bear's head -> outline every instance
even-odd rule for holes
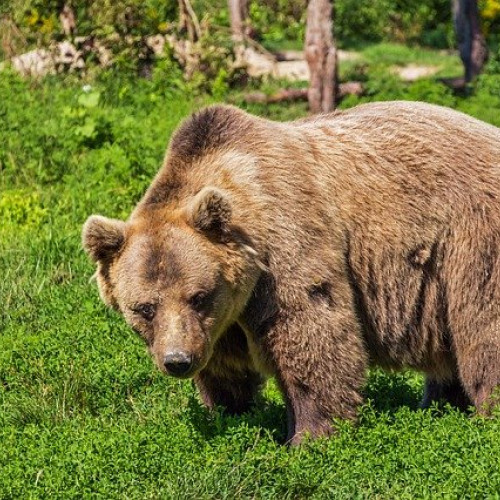
[[[240,232],[232,226],[233,210],[230,193],[211,186],[203,188],[179,207],[173,209],[163,205],[151,205],[147,209],[135,214],[126,222],[95,215],[86,220],[83,230],[83,247],[97,265],[97,280],[101,296],[105,303],[121,312],[128,323],[146,342],[157,366],[166,373],[180,377],[192,377],[209,362],[215,344],[222,334],[241,314],[258,278],[261,265],[254,249]]]

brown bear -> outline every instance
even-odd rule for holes
[[[143,337],[159,369],[175,377],[193,377],[208,408],[219,404],[236,413],[248,410],[265,377],[274,376],[283,394],[288,413],[288,440],[295,445],[307,434],[316,437],[331,433],[333,418],[355,418],[368,368],[371,364],[396,369],[411,367],[428,375],[424,405],[440,398],[462,407],[473,403],[479,410],[492,402],[494,390],[500,383],[500,129],[449,109],[417,102],[390,102],[363,105],[349,110],[281,124],[250,115],[232,106],[213,106],[194,114],[183,123],[172,139],[162,168],[127,222],[90,216],[83,229],[83,246],[98,266],[97,279],[103,301],[121,312],[131,327]]]

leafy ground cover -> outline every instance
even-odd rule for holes
[[[95,285],[88,282],[93,270],[80,248],[80,227],[90,212],[125,218],[159,167],[169,136],[183,117],[214,98],[192,95],[174,78],[157,75],[150,81],[125,79],[111,74],[83,89],[81,83],[48,79],[36,84],[4,72],[0,73],[0,363],[0,498],[315,498],[500,498],[500,415],[490,420],[467,416],[450,408],[418,410],[423,378],[412,372],[389,374],[373,370],[366,388],[367,401],[357,426],[340,424],[337,436],[290,450],[283,446],[285,417],[284,405],[272,380],[255,410],[237,419],[203,409],[190,382],[168,379],[157,372],[140,340],[129,330],[121,319],[101,304]],[[468,98],[454,96],[446,87],[430,79],[404,85],[389,69],[407,49],[375,47],[366,48],[364,62],[341,68],[344,74],[362,74],[368,89],[366,97],[345,99],[342,108],[369,100],[420,99],[454,107],[500,126],[499,68],[493,64]],[[278,119],[290,119],[305,114],[305,105],[251,106],[250,111]],[[237,93],[222,97],[239,102]],[[418,60],[424,57],[415,52],[410,55]]]

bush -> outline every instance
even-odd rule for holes
[[[80,36],[109,34],[114,33],[122,35],[142,35],[164,31],[165,24],[175,20],[177,15],[177,0],[126,0],[119,2],[114,2],[110,0],[76,0],[71,3],[77,19],[78,32]],[[34,41],[39,41],[39,35],[48,35],[52,37],[62,35],[58,17],[58,12],[62,2],[58,0],[27,0],[22,2],[18,0],[11,3],[10,8],[4,7],[3,14],[10,14]]]
[[[454,42],[450,0],[423,0],[419,2],[407,0],[335,0],[335,31],[340,45],[366,41],[393,41],[426,45],[438,48],[446,48],[452,46]],[[163,33],[177,23],[177,0],[125,0],[119,3],[108,0],[74,0],[72,4],[77,18],[78,35],[85,36],[110,37],[115,40],[114,54],[123,54],[123,60],[134,60],[145,55],[145,48],[140,42],[143,36],[158,33]],[[307,0],[250,0],[250,12],[252,23],[257,35],[264,44],[273,47],[289,43],[301,46],[304,38]],[[15,0],[0,7],[0,16],[8,16],[13,19],[31,46],[62,37],[58,14],[59,0]],[[229,25],[227,2],[223,0],[194,0],[193,5],[199,17],[214,26],[226,29]],[[498,32],[500,20],[500,0],[481,0],[481,6],[485,29],[491,34]]]
[[[481,15],[483,23],[483,28],[487,35],[492,35],[498,37],[500,34],[500,0],[480,0]]]
[[[410,0],[335,0],[335,28],[338,44],[343,45],[363,41],[393,41],[426,45],[438,48],[449,48],[455,42],[451,20],[451,6],[449,0],[424,0],[420,2],[414,2]],[[289,2],[284,0],[251,1],[251,17],[254,26],[265,43],[277,43],[291,39],[303,41],[304,37],[307,1],[303,0],[294,0]]]
[[[0,220],[2,220],[2,229],[6,228],[10,225],[15,225],[18,229],[27,226],[38,226],[43,222],[47,214],[47,209],[42,207],[40,203],[40,197],[39,193],[20,190],[7,190],[2,193],[0,200]]]
[[[282,43],[286,40],[304,40],[305,33],[307,1],[301,0],[267,0],[263,2],[255,0],[250,3],[250,15],[253,27],[257,30],[258,34],[264,43],[270,45]]]
[[[497,49],[490,52],[489,59],[484,69],[484,72],[478,77],[477,88],[477,92],[486,92],[493,96],[500,96],[500,45]]]

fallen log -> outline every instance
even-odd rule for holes
[[[302,100],[307,101],[308,89],[282,89],[272,94],[268,95],[262,92],[254,92],[243,95],[243,100],[248,103],[261,103],[266,104],[290,101],[298,101]],[[361,82],[352,81],[339,84],[337,94],[338,100],[348,95],[362,96],[364,90]]]

